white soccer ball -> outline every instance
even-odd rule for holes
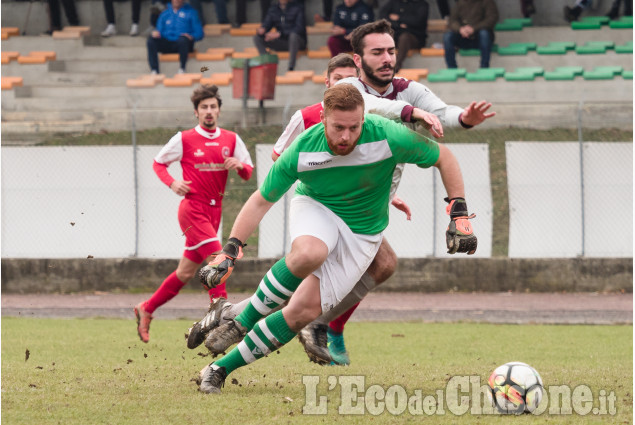
[[[494,406],[502,413],[511,414],[520,414],[533,412],[539,405],[542,399],[544,390],[542,379],[537,371],[532,367],[525,363],[519,362],[510,362],[496,368],[490,376],[488,382],[490,390],[488,394]]]

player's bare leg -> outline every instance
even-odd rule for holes
[[[346,322],[361,300],[373,289],[388,279],[396,271],[397,261],[397,256],[392,248],[384,238],[373,261],[367,270],[350,292],[337,306],[322,315],[300,332],[299,339],[311,360],[319,364],[349,364],[348,355],[345,346],[343,336],[343,329]],[[345,320],[341,320],[337,323],[328,324],[341,316],[348,316]]]

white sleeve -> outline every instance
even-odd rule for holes
[[[400,163],[395,166],[395,168],[393,174],[390,191],[389,198],[389,199],[391,203],[395,195],[401,179],[405,165],[404,163]]]
[[[402,109],[410,104],[404,101],[398,100],[391,100],[379,97],[366,92],[363,84],[355,77],[350,77],[338,81],[336,84],[352,84],[358,89],[364,98],[365,108],[365,113],[371,113],[379,115],[391,120],[401,120]]]
[[[240,161],[241,163],[246,164],[253,167],[252,159],[246,146],[244,142],[237,133],[236,136],[236,142],[233,157]]]
[[[412,81],[402,93],[406,100],[413,106],[433,114],[437,116],[444,127],[455,127],[460,126],[459,115],[463,112],[463,108],[452,105],[448,105],[437,96],[426,86],[420,83]]]
[[[289,147],[291,143],[295,140],[295,138],[305,130],[304,126],[304,122],[301,110],[297,110],[293,115],[290,120],[288,124],[279,138],[275,144],[273,149],[275,154],[279,156],[285,149]]]
[[[180,161],[183,155],[182,136],[181,132],[179,132],[171,138],[166,145],[163,146],[163,147],[154,159],[158,163],[168,165],[176,161]]]

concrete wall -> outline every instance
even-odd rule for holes
[[[495,292],[505,291],[524,292],[633,292],[633,259],[469,259],[458,257],[451,259],[400,259],[396,274],[379,288],[385,291],[443,292],[453,291],[470,292],[474,291]],[[2,293],[61,293],[128,290],[141,291],[154,291],[168,274],[176,268],[179,260],[117,259],[3,259],[1,263]],[[274,264],[275,259],[244,259],[238,262],[229,283],[230,290],[253,292],[268,269]],[[203,288],[194,279],[187,287],[195,290]]]
[[[2,10],[1,23],[3,27],[10,26],[17,26],[28,35],[35,35],[41,33],[49,28],[47,1],[17,1],[1,0]],[[534,16],[534,24],[540,26],[567,25],[563,18],[562,6],[572,4],[574,0],[533,0],[538,13]],[[75,0],[81,25],[90,26],[93,34],[99,34],[105,27],[106,21],[102,0]],[[131,22],[131,4],[127,1],[118,1],[114,3],[116,23],[119,33],[125,34],[129,31]],[[521,17],[519,1],[515,0],[497,0],[501,19]],[[305,0],[307,24],[313,24],[313,14],[322,12],[322,1],[311,1]],[[605,15],[610,5],[610,0],[595,0],[593,8],[584,13],[591,15]],[[248,2],[247,16],[249,22],[258,22],[260,18],[260,7],[258,1]],[[140,26],[143,31],[149,24],[149,13],[150,1],[144,0],[142,6]],[[203,2],[204,13],[207,23],[216,23],[213,3],[209,2]],[[228,0],[227,4],[229,20],[235,23],[235,0]],[[434,0],[427,0],[430,4],[431,19],[439,19],[439,13]],[[387,0],[378,0],[374,2],[380,6],[385,4]],[[62,20],[63,26],[67,24],[66,18],[62,10]],[[334,1],[335,6],[341,1]]]

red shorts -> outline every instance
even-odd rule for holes
[[[222,208],[218,206],[213,206],[190,200],[186,198],[181,201],[178,212],[178,217],[181,228],[186,238],[185,247],[183,256],[198,264],[202,263],[206,258],[212,254],[222,250],[222,246],[217,231],[220,224],[222,212]]]

